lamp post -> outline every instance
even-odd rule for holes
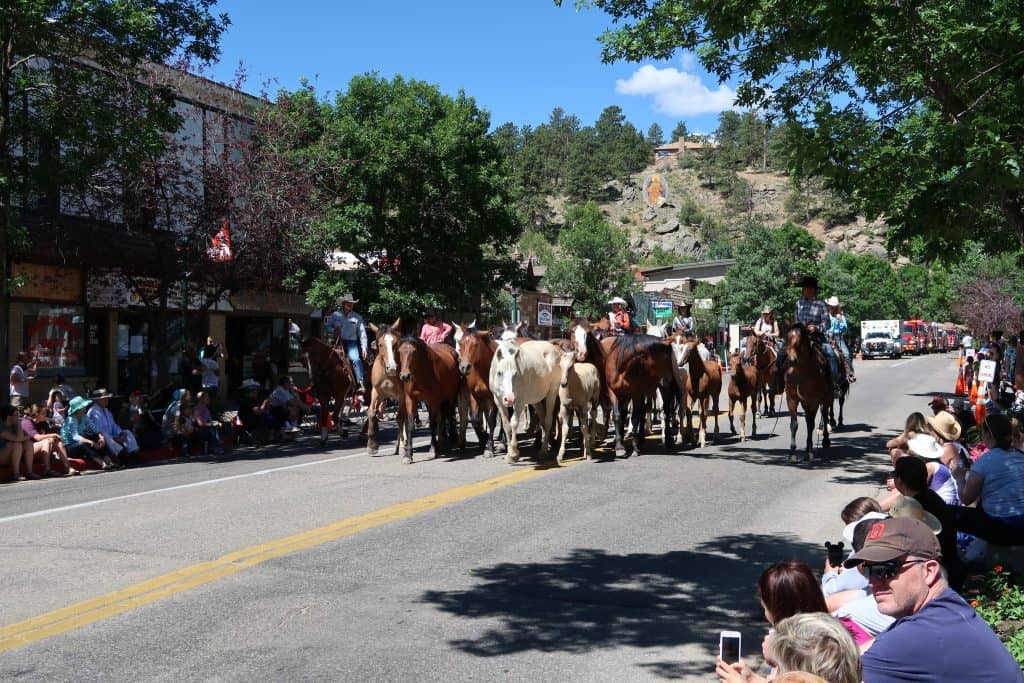
[[[520,288],[512,286],[510,290],[512,295],[513,303],[511,315],[513,325],[517,324],[520,318],[518,305],[519,301]]]
[[[175,249],[178,255],[179,266],[181,271],[182,277],[181,329],[182,339],[181,348],[183,352],[187,342],[188,335],[187,331],[189,295],[189,279],[192,273],[187,269],[188,265],[188,260],[187,256],[188,242],[183,236],[175,242]]]

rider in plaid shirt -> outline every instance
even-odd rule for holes
[[[806,276],[800,283],[803,296],[796,303],[796,322],[803,323],[813,335],[812,340],[818,340],[819,345],[828,362],[832,378],[833,391],[839,393],[840,371],[838,359],[833,348],[828,342],[824,335],[830,324],[828,312],[825,302],[817,298],[818,286],[817,278]],[[779,370],[781,373],[781,364],[785,354],[779,354]]]

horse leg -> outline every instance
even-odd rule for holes
[[[567,425],[569,420],[570,407],[563,403],[562,404],[559,413],[559,418],[562,426],[559,450],[557,453],[556,460],[560,465],[563,461],[566,448],[566,439],[568,431]]]
[[[661,395],[662,409],[662,429],[663,443],[666,448],[673,447],[675,440],[675,430],[672,424],[672,418],[674,411],[674,404],[675,395],[671,386],[658,387]]]
[[[406,423],[407,437],[405,441],[403,462],[406,464],[412,464],[413,460],[413,440],[414,418],[417,409],[416,402],[410,395],[404,398],[406,418]]]
[[[751,435],[752,437],[757,435],[757,428],[756,424],[757,416],[757,394],[755,393],[751,398],[752,407],[751,414],[752,422],[752,426]]]
[[[633,425],[632,444],[632,449],[634,455],[641,455],[641,446],[646,435],[644,430],[647,417],[648,399],[648,394],[643,394],[633,398],[632,402],[633,406],[633,413],[631,421]]]
[[[734,412],[738,401],[730,396],[729,398],[728,419],[730,432],[733,436],[737,434],[736,430],[734,426]]]
[[[810,462],[813,458],[813,445],[814,423],[817,416],[817,407],[805,407],[805,424],[807,432],[806,447],[806,460]],[[824,412],[822,418],[822,425],[824,428],[827,423],[824,419]]]
[[[481,424],[484,429],[484,437],[482,441],[484,445],[484,457],[493,457],[495,452],[494,436],[494,432],[497,419],[497,409],[493,406],[481,406]]]
[[[795,398],[791,398],[787,393],[787,405],[790,418],[791,443],[790,446],[790,461],[796,461],[796,435],[798,428],[797,407]]]
[[[511,416],[506,416],[504,424],[507,443],[506,462],[510,464],[517,462],[519,458],[519,449],[517,439],[519,407],[516,406],[512,408]],[[506,409],[502,408],[503,414]]]
[[[613,395],[611,402],[611,411],[612,421],[614,425],[615,433],[615,442],[614,449],[615,457],[625,457],[626,453],[622,440],[622,436],[624,429],[624,424],[623,415],[619,405],[617,396]]]
[[[718,394],[711,397],[711,407],[714,414],[715,428],[715,443],[719,441],[720,430],[719,423],[719,398]]]
[[[378,455],[379,446],[377,437],[379,428],[379,421],[377,415],[377,409],[380,402],[380,395],[371,387],[370,398],[366,420],[367,434],[367,451],[370,456],[374,456]],[[322,424],[322,434],[326,431]]]
[[[438,450],[439,432],[443,432],[443,424],[444,420],[443,411],[443,407],[439,409],[431,408],[428,404],[428,420],[431,438],[430,445],[430,457],[433,459],[437,457]]]
[[[538,451],[538,457],[542,457],[548,453],[549,445],[553,443],[552,439],[554,435],[554,421],[556,413],[556,407],[558,404],[558,396],[555,394],[547,397],[540,405],[543,412],[540,416],[541,420],[542,447]]]
[[[707,397],[698,398],[698,419],[699,423],[698,440],[699,446],[702,450],[706,445],[706,431],[707,417],[708,401]]]
[[[830,448],[829,426],[823,415],[822,422],[822,430],[823,434],[822,439],[822,448]]]
[[[842,427],[844,424],[843,414],[845,401],[845,393],[842,393],[839,399],[839,411],[838,426]]]

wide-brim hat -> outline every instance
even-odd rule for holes
[[[934,515],[923,508],[920,502],[911,497],[905,496],[901,496],[895,500],[890,510],[890,515],[895,518],[911,518],[922,522],[931,529],[933,533],[937,534],[942,531],[942,525],[939,519]]]
[[[622,298],[617,296],[608,301],[609,306],[610,305],[618,304],[623,305],[628,305],[626,301]]]
[[[773,307],[769,306],[765,306],[762,311],[761,313],[764,314],[768,314],[773,313]]]
[[[353,297],[351,293],[346,293],[338,298],[337,303],[339,305],[346,302],[354,303],[358,303],[359,300]]]
[[[832,307],[839,307],[840,303],[839,299],[833,295],[826,300],[826,305]]]
[[[240,386],[241,391],[242,390],[257,389],[261,388],[261,384],[252,378],[243,380]]]
[[[105,388],[98,388],[89,393],[89,398],[94,401],[105,398],[111,398],[116,395]]]
[[[926,459],[934,460],[940,458],[943,453],[943,448],[932,435],[925,434],[917,434],[908,440],[907,445],[910,452]]]
[[[870,520],[886,519],[890,515],[880,512],[868,512],[859,519],[852,522],[844,527],[842,534],[845,540],[852,545],[854,540],[854,535],[856,527],[861,523]]]
[[[71,400],[68,407],[69,413],[73,415],[79,411],[92,405],[93,401],[81,396],[77,396]]]
[[[940,559],[942,554],[937,538],[930,528],[924,522],[908,517],[900,517],[875,521],[867,534],[864,547],[855,553],[843,563],[846,568],[852,568],[864,562],[877,563],[893,561],[908,555],[927,559]]]
[[[946,441],[957,441],[960,437],[962,432],[962,428],[956,417],[944,409],[934,415],[925,417],[925,420],[932,430]]]
[[[819,285],[817,278],[812,276],[804,276],[798,283],[798,287],[803,288],[808,287],[818,289]]]

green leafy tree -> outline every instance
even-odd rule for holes
[[[489,117],[464,93],[451,98],[435,86],[398,77],[388,81],[374,74],[355,76],[334,101],[321,103],[314,116],[300,106],[294,125],[303,129],[295,153],[318,161],[333,160],[331,173],[321,174],[319,200],[327,206],[324,219],[311,234],[305,249],[322,254],[338,248],[354,254],[360,263],[349,282],[338,273],[324,268],[297,276],[309,279],[309,302],[327,305],[351,286],[367,304],[369,315],[384,318],[420,312],[425,308],[456,308],[468,306],[476,296],[490,294],[516,276],[508,249],[521,231],[511,208],[505,164],[494,138],[488,135]],[[315,94],[301,90],[292,97],[311,99]]]
[[[545,265],[550,264],[553,258],[553,253],[552,246],[543,233],[538,230],[532,228],[528,228],[520,235],[518,243],[520,252],[525,256]]]
[[[859,206],[870,218],[885,215],[892,244],[902,245],[916,235],[926,236],[929,252],[949,257],[962,250],[964,235],[976,236],[993,252],[1024,247],[1024,34],[1020,2],[950,3],[939,0],[869,4],[832,1],[810,5],[759,0],[743,3],[723,3],[710,0],[591,0],[585,3],[607,11],[617,23],[601,37],[605,61],[670,59],[680,50],[695,51],[704,67],[723,81],[738,77],[737,103],[771,112],[778,120],[800,124],[803,133],[792,149],[791,170],[806,175],[823,175],[831,187],[858,199]]]
[[[632,260],[626,233],[606,221],[595,203],[590,202],[570,209],[566,216],[566,222],[559,239],[559,250],[545,276],[545,283],[551,291],[573,298],[575,313],[596,317],[607,311],[607,301],[612,296],[627,297],[635,291],[637,286],[629,267]]]
[[[176,130],[180,122],[173,111],[174,95],[148,66],[179,59],[201,64],[217,58],[220,36],[228,24],[227,16],[211,14],[212,0],[168,0],[164,2],[72,0],[19,0],[5,3],[0,12],[0,357],[7,358],[7,240],[20,233],[21,213],[47,213],[56,203],[61,189],[74,188],[83,193],[97,192],[118,181],[113,169],[130,177],[139,160],[165,144],[165,134]]]
[[[792,317],[799,294],[793,283],[800,275],[817,275],[819,255],[823,245],[803,228],[787,223],[775,230],[761,226],[748,228],[744,240],[737,241],[734,248],[736,264],[728,269],[724,280],[720,287],[724,287],[724,300],[729,309],[729,319],[752,321],[756,319],[765,304],[770,305],[775,309],[777,318]]]
[[[671,135],[672,137],[671,142],[676,142],[680,140],[685,140],[689,137],[689,132],[685,121],[679,121],[674,128]]]
[[[837,251],[830,253],[821,261],[819,274],[822,297],[836,295],[842,303],[850,325],[855,325],[864,320],[879,319],[905,318],[907,296],[899,277],[887,260],[871,255],[859,255],[848,252]]]
[[[651,158],[651,150],[641,133],[632,124],[627,121],[620,107],[612,105],[602,111],[595,125],[597,146],[603,172],[606,178],[625,179],[632,173],[644,168]]]
[[[661,126],[656,123],[652,123],[648,130],[646,140],[647,144],[654,148],[664,144],[664,132]]]

